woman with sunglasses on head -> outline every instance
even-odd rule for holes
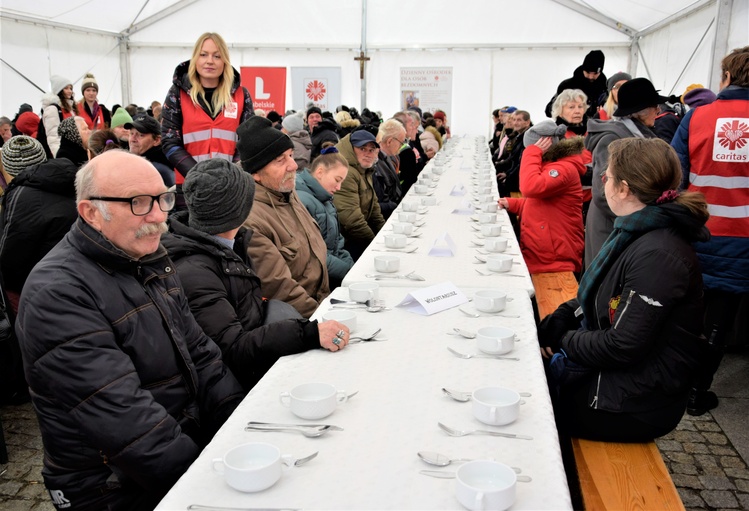
[[[198,161],[214,158],[220,158],[235,162],[239,161],[236,145],[236,128],[253,114],[252,100],[248,91],[241,84],[239,72],[231,66],[227,44],[219,34],[206,32],[199,37],[194,47],[191,59],[178,65],[175,70],[173,82],[162,107],[162,146],[164,153],[174,167],[177,189],[180,194],[184,178]],[[182,200],[178,200],[178,204],[183,205]]]
[[[661,139],[626,138],[610,143],[608,165],[600,178],[608,205],[616,216],[613,231],[581,279],[577,299],[564,304],[541,322],[538,333],[543,356],[551,359],[549,367],[550,385],[556,389],[555,411],[560,431],[567,435],[603,441],[643,442],[666,434],[676,427],[686,410],[688,392],[706,344],[702,331],[702,275],[692,243],[710,238],[705,225],[708,218],[707,204],[701,194],[678,191],[681,174],[679,161],[674,150]]]

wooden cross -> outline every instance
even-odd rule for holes
[[[366,56],[364,52],[362,51],[361,51],[359,56],[354,58],[354,60],[359,61],[360,65],[360,79],[364,80],[364,72],[365,62],[370,60],[370,58]]]

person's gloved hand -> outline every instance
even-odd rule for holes
[[[578,304],[577,300],[571,300],[560,305],[557,310],[550,314],[540,322],[538,329],[538,335],[539,343],[542,348],[549,348],[554,352],[559,352],[560,342],[565,333],[570,330],[576,330],[580,324],[580,319],[575,317],[575,312],[578,308]]]

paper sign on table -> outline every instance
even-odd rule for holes
[[[460,305],[469,302],[468,298],[452,283],[448,281],[432,286],[416,290],[409,293],[396,307],[402,307],[411,312],[423,315],[431,315]]]
[[[439,236],[433,241],[430,249],[427,255],[441,257],[450,257],[456,254],[457,248],[452,239],[447,232],[445,232]]]
[[[467,200],[463,200],[457,208],[452,211],[452,214],[466,215],[470,215],[474,213],[474,207],[471,202]]]
[[[461,196],[466,194],[466,190],[465,186],[461,183],[454,186],[451,191],[449,195],[456,196]]]

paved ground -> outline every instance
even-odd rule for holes
[[[749,429],[746,424],[749,417],[749,351],[726,355],[713,387],[721,399],[721,406],[712,412],[700,417],[685,416],[675,431],[656,441],[659,447],[687,510],[749,510]],[[43,450],[35,414],[30,404],[1,408],[0,412],[9,453],[9,464],[0,466],[0,511],[54,511],[53,507],[42,482],[41,473]]]

